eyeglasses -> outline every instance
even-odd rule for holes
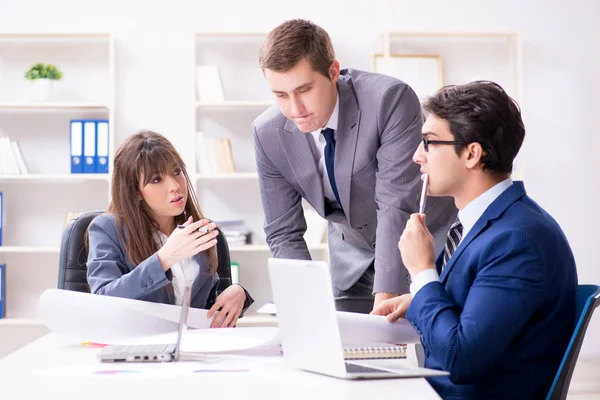
[[[466,145],[469,144],[464,142],[458,141],[453,141],[433,140],[429,140],[425,135],[422,139],[424,147],[425,152],[428,152],[429,146],[431,144],[452,145]]]

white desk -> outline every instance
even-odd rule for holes
[[[253,368],[246,372],[212,372],[192,373],[193,368],[186,366],[197,366],[201,363],[127,364],[103,364],[95,359],[100,349],[84,347],[80,344],[70,342],[55,334],[48,334],[14,353],[0,360],[0,396],[1,400],[24,399],[54,399],[61,400],[78,399],[126,400],[141,399],[278,399],[343,399],[347,400],[390,399],[440,399],[425,379],[400,379],[349,381],[291,369],[284,364],[282,357],[260,357],[260,368]],[[140,369],[142,373],[92,374],[95,367],[99,370],[122,369]],[[235,356],[235,360],[248,364],[247,358]]]

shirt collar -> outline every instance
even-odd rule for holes
[[[497,184],[473,200],[458,212],[458,217],[463,227],[462,234],[462,238],[466,237],[468,233],[477,221],[483,214],[486,210],[496,199],[501,194],[513,184],[511,177]]]
[[[330,128],[336,132],[337,132],[339,112],[339,91],[337,94],[335,106],[330,118],[325,126],[316,130],[311,132],[311,133],[315,140],[315,143],[318,143],[320,136],[322,130],[326,128]]]

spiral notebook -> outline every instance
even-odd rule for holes
[[[366,346],[356,347],[348,347],[343,349],[344,357],[345,360],[355,360],[378,359],[397,359],[406,358],[406,354],[407,344],[374,343]]]

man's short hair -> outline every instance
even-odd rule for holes
[[[306,58],[313,70],[330,79],[329,68],[335,60],[335,55],[331,39],[326,31],[312,22],[300,19],[293,19],[285,22],[271,31],[260,49],[259,63],[262,69],[268,69],[279,72],[285,72],[293,68],[302,58]]]
[[[476,142],[481,145],[484,153],[481,159],[483,169],[499,174],[512,172],[513,162],[524,140],[525,132],[520,109],[516,101],[509,96],[500,85],[489,81],[477,81],[462,85],[452,85],[443,87],[423,104],[424,110],[449,123],[450,129],[456,141],[468,144]],[[465,145],[456,145],[455,150],[460,155]]]

